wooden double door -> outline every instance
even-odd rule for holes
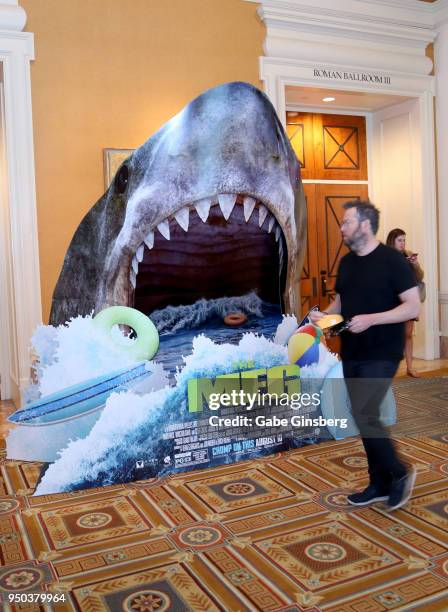
[[[307,205],[308,221],[308,236],[306,254],[301,279],[301,296],[302,316],[314,305],[319,305],[320,309],[327,307],[334,297],[334,289],[339,262],[342,256],[349,251],[344,244],[341,236],[340,227],[344,213],[343,204],[349,200],[366,199],[368,195],[367,185],[361,184],[314,184],[306,183],[304,188]]]
[[[364,117],[333,114],[306,113],[287,111],[286,130],[292,146],[299,160],[301,167],[301,178],[306,181],[304,188],[307,203],[308,219],[308,236],[306,256],[301,278],[302,314],[306,313],[313,305],[319,305],[322,310],[328,305],[334,296],[334,287],[340,258],[347,252],[340,233],[340,225],[344,212],[343,205],[347,200],[368,199],[368,185],[359,181],[367,181],[366,127]]]

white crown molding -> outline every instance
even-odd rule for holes
[[[420,7],[422,3],[415,0],[406,0],[407,4],[399,0],[394,0],[393,5],[385,12],[383,0],[340,0],[336,3],[332,0],[262,0],[257,12],[267,28],[264,49],[265,57],[303,60],[350,65],[356,56],[358,64],[366,69],[395,70],[404,73],[426,75],[432,71],[432,61],[426,54],[426,46],[435,40],[437,33],[434,27],[434,14],[432,10]]]
[[[432,14],[435,10],[435,6],[440,0],[431,3],[425,2],[421,0],[357,0],[360,2],[364,2],[369,4],[382,5],[389,7],[394,7],[403,9],[408,12],[412,11],[417,14]]]
[[[292,14],[275,12],[269,9],[259,8],[259,15],[268,27],[277,28],[299,32],[319,33],[325,36],[335,36],[403,46],[409,47],[424,48],[433,41],[436,35],[432,29],[418,29],[406,24],[398,24],[382,19],[373,19],[363,16],[347,19],[340,14],[336,15],[309,14],[308,12],[296,12]]]
[[[374,22],[378,24],[386,24],[413,28],[414,34],[418,36],[417,31],[427,29],[432,30],[448,20],[448,0],[440,0],[430,3],[419,0],[338,0],[336,9],[334,0],[243,0],[260,5],[261,10],[268,8],[286,11],[291,14],[300,11],[307,13],[317,12],[323,17],[333,15],[345,20],[356,18],[362,22]],[[384,7],[387,7],[387,18],[384,13]]]
[[[411,9],[400,7],[391,7],[388,2],[389,9],[386,15],[382,5],[371,0],[339,0],[335,9],[335,3],[327,0],[309,0],[305,2],[301,0],[262,0],[260,10],[292,18],[296,15],[306,19],[307,15],[323,21],[360,24],[367,23],[377,23],[385,26],[398,28],[402,27],[413,28],[417,30],[422,30],[433,27],[432,12]]]
[[[18,5],[18,0],[0,0],[0,30],[13,31],[22,31],[26,23],[26,14],[23,8]]]

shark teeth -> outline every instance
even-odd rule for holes
[[[225,220],[228,221],[233,211],[238,198],[241,197],[243,206],[244,220],[248,223],[257,204],[257,199],[247,195],[243,197],[235,194],[225,193],[214,197],[203,198],[188,206],[184,206],[173,214],[174,219],[186,233],[189,229],[190,206],[193,206],[201,220],[206,223],[210,213],[211,205],[218,204]],[[274,216],[265,205],[258,201],[258,224],[261,229],[267,219],[264,229],[269,233],[273,232],[278,243],[279,262],[281,271],[284,261],[284,247],[280,238],[282,234],[281,229]],[[149,231],[143,241],[137,249],[132,259],[129,274],[130,282],[134,290],[136,287],[137,276],[139,272],[139,263],[143,262],[145,245],[150,250],[154,248],[155,229]],[[170,229],[169,220],[165,219],[155,227],[166,240],[170,240]]]
[[[170,231],[169,224],[168,220],[164,220],[157,225],[157,228],[162,235],[166,240],[170,240]]]
[[[268,213],[268,210],[264,205],[260,204],[259,207],[259,227],[261,228],[265,220]]]
[[[255,199],[249,196],[245,196],[243,201],[245,222],[248,222],[251,216],[254,209],[256,203]]]
[[[150,231],[147,235],[144,240],[144,242],[150,251],[153,248],[154,244],[154,232],[152,231]]]
[[[143,260],[144,248],[143,242],[138,248],[136,252],[136,258],[138,263],[139,263]]]
[[[189,209],[188,207],[184,207],[178,211],[173,215],[175,219],[182,229],[186,232],[188,231],[189,223]]]
[[[218,197],[218,203],[224,217],[227,222],[231,214],[235,204],[236,200],[236,194],[219,194]]]
[[[196,211],[198,215],[204,223],[206,222],[209,215],[211,204],[212,206],[212,199],[210,198],[205,198],[203,199],[198,201],[194,204]]]

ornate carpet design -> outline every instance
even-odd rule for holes
[[[440,423],[446,407],[447,379],[426,379],[422,381],[398,381],[395,386],[399,405],[399,422],[422,418],[433,422],[431,435],[396,435],[396,443],[404,460],[418,467],[417,483],[409,505],[390,514],[381,503],[359,509],[347,504],[346,493],[366,485],[366,465],[360,441],[356,438],[319,444],[251,461],[118,486],[42,497],[31,497],[39,472],[39,464],[2,460],[0,464],[0,596],[3,610],[46,610],[38,604],[8,604],[6,593],[64,592],[67,601],[53,605],[53,610],[121,611],[130,612],[191,611],[374,612],[393,610],[448,611],[448,435]]]

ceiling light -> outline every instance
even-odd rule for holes
[[[331,102],[335,101],[335,98],[333,97],[326,97],[321,100],[324,102]]]

